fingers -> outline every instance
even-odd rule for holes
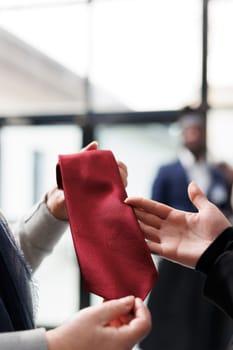
[[[46,205],[50,213],[58,219],[61,220],[68,220],[68,215],[65,204],[64,194],[63,190],[61,190],[56,187],[55,187],[47,193],[45,200]]]
[[[200,189],[195,182],[191,182],[188,187],[188,194],[190,199],[197,209],[203,209],[206,205],[209,202],[206,197]]]
[[[151,317],[150,313],[148,309],[140,298],[136,298],[135,301],[135,309],[134,307],[135,315],[135,323],[138,319],[138,321],[146,321],[145,327],[150,327],[151,325]]]
[[[131,296],[130,296],[116,300],[108,301],[99,306],[95,308],[95,319],[98,320],[98,325],[102,324],[103,329],[105,333],[105,336],[111,336],[111,342],[118,344],[120,349],[130,349],[138,342],[147,335],[151,328],[151,318],[150,313],[148,309],[143,303],[141,299]],[[113,323],[110,321],[122,319],[123,315],[128,315],[132,310],[132,317],[129,317],[128,320],[123,320],[123,322]],[[93,316],[93,307],[91,310]]]
[[[157,216],[146,212],[142,210],[136,209],[135,208],[135,213],[138,220],[145,224],[153,227],[157,229],[160,229],[161,225],[161,218]]]
[[[120,173],[123,183],[124,187],[127,187],[128,182],[127,181],[128,173],[127,166],[121,161],[117,161],[118,166]]]
[[[136,197],[128,197],[127,199],[126,197],[125,203],[130,205],[136,208],[142,209],[146,212],[157,216],[161,218],[162,219],[166,219],[172,209],[168,206],[159,202],[158,202],[144,198]]]
[[[109,324],[112,320],[117,319],[124,315],[128,314],[133,308],[135,299],[134,296],[128,296],[123,298],[115,300],[107,301],[100,306],[101,307],[101,311],[100,313],[98,309],[98,313],[100,318],[100,322],[104,325]]]
[[[159,230],[158,230],[151,226],[147,225],[142,222],[139,221],[139,224],[142,231],[146,239],[150,240],[157,243],[160,243]]]
[[[127,314],[119,317],[118,319],[115,319],[109,322],[109,325],[113,327],[118,328],[124,325],[129,324],[129,323],[133,318],[134,317],[132,313],[131,312]]]
[[[150,313],[148,309],[140,298],[135,298],[134,308],[134,312],[135,316],[129,324],[128,326],[124,326],[119,330],[122,332],[122,336],[126,338],[127,340],[133,344],[137,343],[138,342],[148,334],[151,328],[151,317]]]
[[[128,174],[127,166],[121,161],[117,161],[118,166],[127,176]]]
[[[98,144],[97,141],[92,141],[92,142],[88,144],[88,145],[81,149],[81,152],[84,151],[96,150],[98,148]]]
[[[162,255],[162,251],[161,246],[160,244],[153,241],[154,242],[150,241],[147,241],[147,244],[151,253],[153,253],[157,255]]]

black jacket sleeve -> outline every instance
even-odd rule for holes
[[[204,288],[204,296],[216,305],[232,318],[233,318],[233,227],[229,227],[220,234],[216,239],[208,248],[200,258],[196,266],[196,270],[200,271],[206,275],[206,282]]]

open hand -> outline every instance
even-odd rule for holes
[[[141,228],[148,242],[148,246],[152,252],[170,260],[189,267],[195,267],[198,260],[203,253],[211,243],[223,230],[231,225],[229,221],[215,205],[209,201],[193,181],[188,188],[189,198],[198,210],[198,212],[194,213],[178,210],[171,207],[155,201],[143,198],[127,198],[124,202],[133,206]]]

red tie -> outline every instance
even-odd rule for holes
[[[65,198],[74,245],[86,290],[107,299],[116,299],[130,294],[144,299],[150,291],[157,278],[157,273],[156,269],[132,208],[123,202],[127,195],[123,185],[117,163],[111,151],[103,150],[91,150],[73,154],[59,156],[57,168],[57,177],[58,187],[64,190]]]

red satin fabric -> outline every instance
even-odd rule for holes
[[[64,190],[65,198],[74,245],[86,290],[107,299],[119,298],[128,295],[133,295],[144,299],[150,291],[157,278],[157,272],[132,208],[123,202],[127,195],[122,182],[118,166],[111,151],[103,150],[93,150],[67,155],[60,155],[57,167],[57,178],[58,186]]]

